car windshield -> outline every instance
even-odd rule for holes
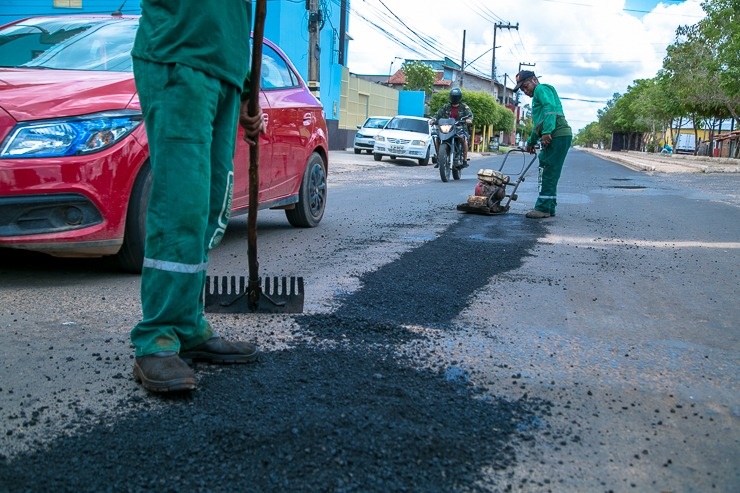
[[[8,26],[0,30],[0,67],[98,71],[132,72],[132,60],[130,55],[139,19],[53,17],[32,19]]]
[[[429,132],[428,120],[423,120],[407,118],[394,118],[387,124],[386,128],[390,129],[400,130],[428,134]]]
[[[388,123],[389,119],[385,118],[386,119],[380,118],[369,118],[364,125],[365,128],[374,128],[381,129]]]

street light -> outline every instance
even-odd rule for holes
[[[391,62],[389,68],[388,83],[390,86],[390,80],[393,64],[394,64],[396,60],[404,60],[404,58],[396,56]]]

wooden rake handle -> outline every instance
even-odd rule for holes
[[[254,145],[250,145],[249,162],[249,198],[248,221],[248,265],[249,269],[248,288],[248,299],[250,307],[256,308],[259,302],[260,292],[257,253],[257,232],[256,228],[258,207],[259,181],[259,145],[256,141]],[[248,114],[253,117],[258,115],[261,71],[262,50],[266,12],[266,0],[257,0],[254,21],[252,54],[249,86],[250,96],[247,105]]]

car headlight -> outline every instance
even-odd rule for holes
[[[382,136],[376,136],[375,139],[375,141],[380,142],[385,142],[385,138]]]
[[[70,118],[25,122],[17,124],[6,140],[0,152],[0,158],[18,158],[59,157],[88,154],[100,151],[118,142],[144,122],[140,111],[127,111],[105,112]]]
[[[426,146],[426,142],[423,140],[415,140],[411,142],[411,145],[418,146]]]

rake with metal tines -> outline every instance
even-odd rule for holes
[[[295,277],[285,278],[271,277],[264,278],[264,286],[261,286],[263,278],[258,278],[260,299],[258,301],[258,310],[253,309],[250,305],[248,284],[244,276],[207,276],[205,287],[205,311],[213,313],[246,313],[254,311],[265,313],[299,313],[303,312],[304,292],[304,282],[303,277]]]
[[[204,308],[206,312],[225,313],[247,313],[251,312],[274,313],[301,313],[303,309],[304,294],[302,277],[290,277],[290,284],[284,276],[280,282],[277,277],[266,277],[263,290],[262,281],[258,274],[256,221],[258,208],[259,178],[259,145],[250,145],[249,166],[248,251],[249,276],[247,281],[244,277],[229,276],[215,277],[207,276],[204,291]],[[259,115],[258,97],[260,90],[260,75],[265,16],[266,12],[266,0],[257,0],[256,4],[253,37],[253,46],[250,77],[250,96],[247,109],[250,116]]]

